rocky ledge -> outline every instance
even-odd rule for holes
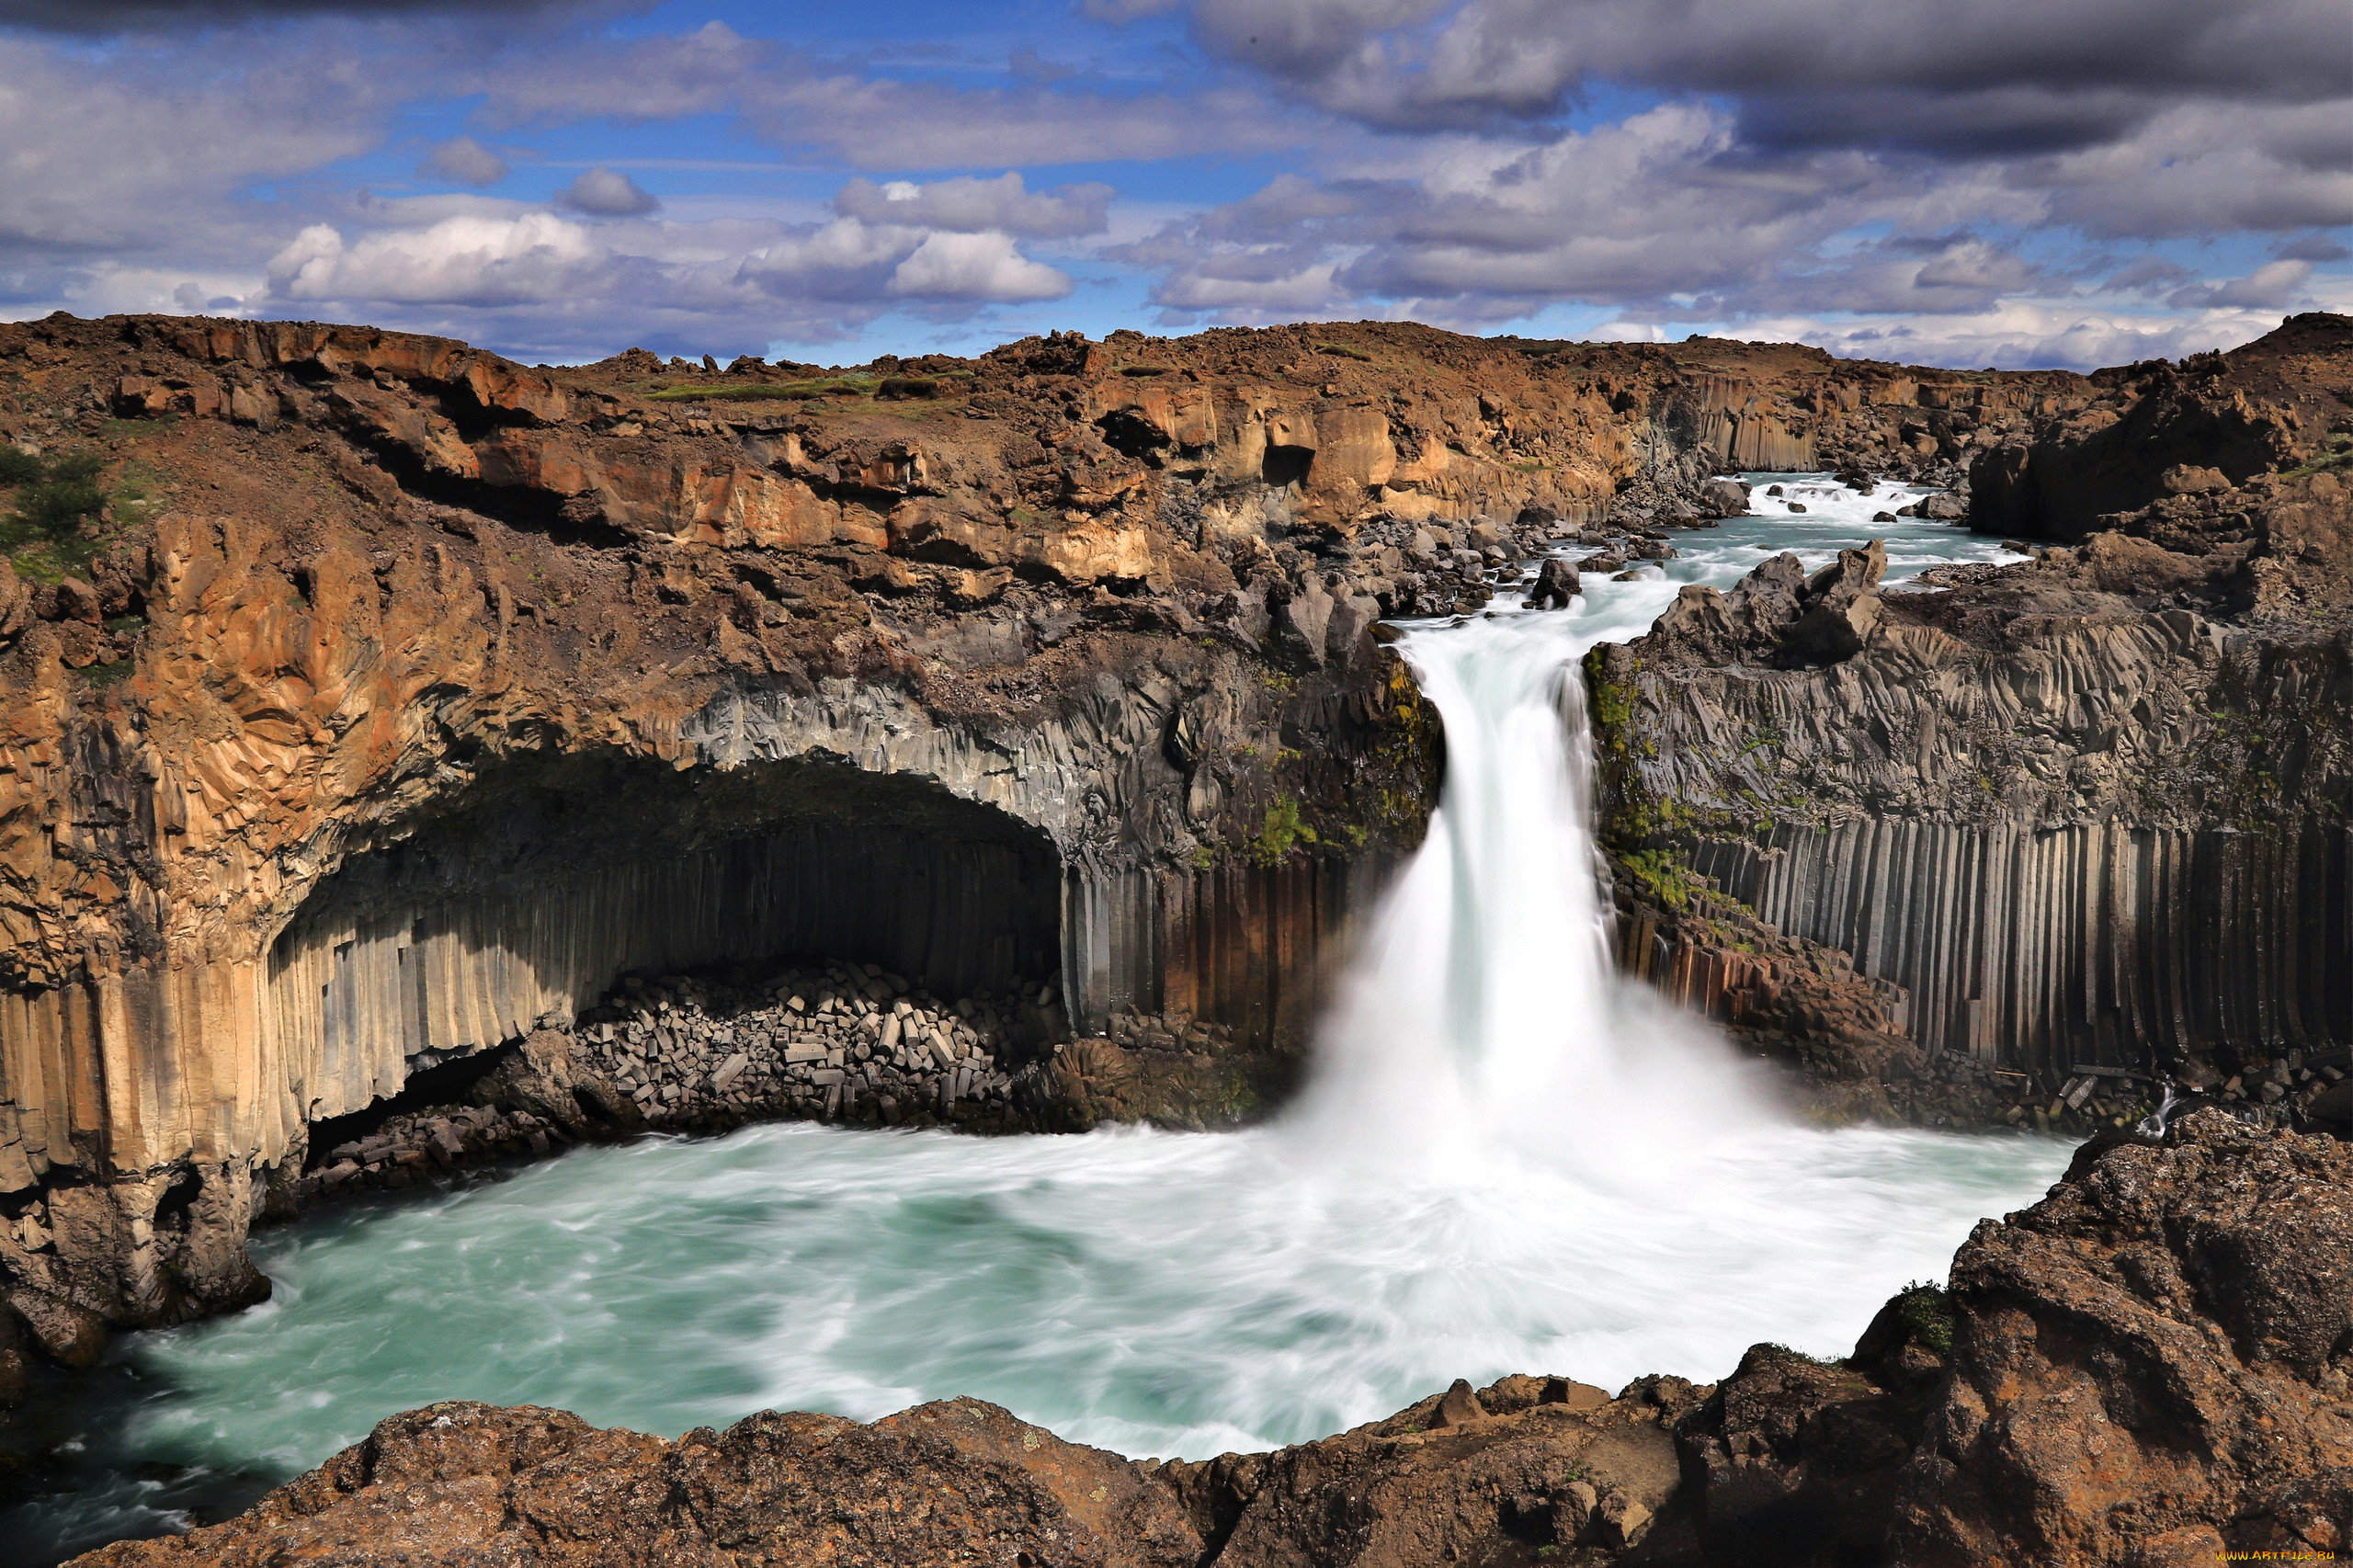
[[[236,1519],[178,1538],[114,1545],[75,1561],[85,1568],[234,1568],[303,1560],[364,1568],[438,1564],[1002,1564],[1219,1568],[1464,1563],[1684,1568],[2203,1568],[2226,1551],[2325,1554],[2353,1547],[2353,1144],[2262,1130],[2210,1109],[2154,1138],[2089,1144],[2045,1200],[2002,1221],[1985,1221],[1955,1257],[1949,1290],[1915,1285],[1887,1303],[1847,1358],[1831,1363],[1761,1344],[1716,1386],[1650,1376],[1613,1396],[1564,1377],[1510,1376],[1479,1391],[1461,1381],[1386,1419],[1299,1448],[1194,1462],[1135,1460],[1069,1443],[976,1400],[928,1403],[869,1425],[824,1415],[765,1414],[671,1440],[591,1426],[563,1412],[448,1403],[402,1415]]]

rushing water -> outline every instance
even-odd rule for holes
[[[1988,542],[1937,523],[1869,524],[1912,493],[1859,496],[1821,477],[1763,476],[1802,503],[1679,538],[1682,556],[1628,583],[1592,581],[1574,609],[1415,628],[1402,644],[1448,724],[1450,774],[1427,844],[1384,902],[1336,1001],[1309,1090],[1280,1123],[1243,1134],[1182,1135],[1140,1130],[995,1140],[788,1125],[585,1150],[439,1196],[359,1202],[261,1236],[254,1250],[278,1286],[269,1302],[225,1320],[130,1338],[75,1407],[50,1499],[0,1518],[0,1540],[24,1562],[246,1502],[260,1486],[315,1463],[389,1412],[448,1397],[545,1404],[665,1435],[774,1405],[872,1417],[926,1398],[974,1393],[1074,1438],[1138,1454],[1199,1456],[1313,1437],[1390,1412],[1456,1378],[1552,1371],[1612,1386],[1646,1370],[1714,1379],[1759,1338],[1839,1354],[1893,1290],[1941,1272],[1974,1220],[2031,1200],[2064,1163],[2063,1146],[2033,1137],[1802,1129],[1783,1111],[1770,1077],[1608,969],[1575,657],[1599,639],[1637,636],[1686,581],[1727,584],[1780,547],[1818,561],[1869,536],[1889,539],[1893,577],[1943,561],[1996,559]]]

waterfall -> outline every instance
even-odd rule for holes
[[[1603,634],[1585,615],[1505,615],[1410,635],[1399,646],[1446,722],[1449,774],[1425,844],[1376,913],[1324,1030],[1317,1070],[1292,1127],[1327,1150],[1420,1148],[1455,1160],[1483,1151],[1620,1174],[1668,1153],[1660,1134],[1726,1133],[1786,1125],[1761,1074],[1611,968],[1607,871],[1593,834],[1594,757],[1579,659]]]

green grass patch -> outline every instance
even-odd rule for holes
[[[1698,879],[1669,850],[1643,849],[1624,853],[1620,858],[1637,881],[1668,908],[1680,914],[1688,908]]]
[[[2353,468],[2353,434],[2341,433],[2331,436],[2326,450],[2310,461],[2292,469],[2281,471],[2281,479],[2293,479],[2319,473]]]
[[[108,459],[101,452],[73,453],[49,460],[32,457],[11,446],[0,446],[0,490],[11,493],[0,506],[0,554],[8,557],[20,576],[45,584],[85,574],[125,523],[136,519],[162,478],[154,470],[136,461],[123,464],[110,488],[100,482]]]
[[[803,401],[819,398],[871,398],[878,395],[922,397],[961,393],[972,375],[969,370],[953,369],[917,376],[880,376],[862,372],[775,382],[687,385],[660,388],[642,394],[651,402],[736,402]]]
[[[1372,357],[1363,351],[1340,344],[1326,342],[1316,345],[1318,352],[1330,354],[1369,364],[1372,362]]]
[[[1318,842],[1317,833],[1303,821],[1300,801],[1287,795],[1279,797],[1267,807],[1261,832],[1251,845],[1252,856],[1262,864],[1271,865],[1282,859],[1302,843],[1312,844]]]
[[[649,402],[742,402],[802,400],[822,397],[870,397],[881,383],[881,378],[863,376],[843,376],[788,381],[716,386],[677,386],[646,393]]]
[[[75,453],[45,461],[7,446],[8,459],[0,460],[0,481],[14,491],[12,506],[0,518],[0,552],[7,555],[21,575],[32,580],[51,583],[85,572],[104,546],[99,522],[110,498],[97,482],[107,460],[98,453]]]

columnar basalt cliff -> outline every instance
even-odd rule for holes
[[[1977,459],[1971,493],[1978,526],[2068,543],[2018,566],[1932,572],[1918,592],[1881,592],[1881,555],[1858,551],[1808,580],[1791,557],[1767,563],[1729,596],[1690,587],[1647,638],[1597,652],[1588,669],[1605,733],[1608,828],[1620,853],[1699,875],[1783,932],[1848,953],[1862,974],[1902,987],[1904,1029],[1928,1051],[2015,1075],[2013,1105],[2064,1094],[2135,1103],[2167,1078],[2254,1093],[2256,1072],[2284,1069],[2268,1103],[2345,1062],[2353,1030],[2353,926],[2346,909],[2348,809],[2353,807],[2353,321],[2305,316],[2230,356],[2100,374],[2095,401]]]
[[[1574,1568],[2190,1568],[2234,1552],[2322,1558],[2353,1545],[2353,1144],[2256,1129],[2205,1110],[2157,1139],[2088,1147],[2044,1202],[1979,1229],[1955,1257],[1950,1290],[1915,1286],[1887,1303],[1848,1358],[1832,1363],[1760,1344],[1718,1385],[1646,1376],[1616,1395],[1558,1375],[1457,1384],[1388,1418],[1309,1445],[1198,1462],[1136,1461],[1071,1444],[977,1400],[929,1403],[865,1426],[835,1416],[765,1414],[667,1442],[546,1410],[448,1403],[404,1414],[229,1522],[163,1540],[119,1543],[75,1561],[88,1568],[229,1568],[290,1561],[416,1566],[497,1562],[621,1564],[1008,1562],[1240,1567],[1566,1563]]]
[[[1099,1037],[1051,1074],[1074,1116],[1194,1113],[1169,1099],[1248,1082],[1275,1088],[1352,915],[1421,829],[1440,767],[1437,723],[1370,631],[1380,617],[1476,608],[1505,568],[1568,539],[1635,556],[1721,504],[1700,482],[1727,462],[1873,463],[1955,477],[1971,451],[2088,395],[2079,377],[1923,373],[1733,343],[1581,347],[1370,324],[1160,339],[1032,338],[972,360],[886,360],[848,373],[740,360],[723,371],[634,351],[581,369],[527,369],[446,340],[303,324],[62,318],[0,329],[6,562],[0,564],[0,1287],[52,1352],[77,1358],[105,1326],[166,1322],[244,1301],[263,1287],[241,1253],[251,1219],[312,1169],[309,1130],[403,1095],[412,1079],[578,1022],[622,976],[698,971],[737,984],[788,959],[871,964],[944,997],[984,991],[1040,1006],[1044,1033]],[[480,1135],[498,1148],[557,1124],[527,1110]]]

